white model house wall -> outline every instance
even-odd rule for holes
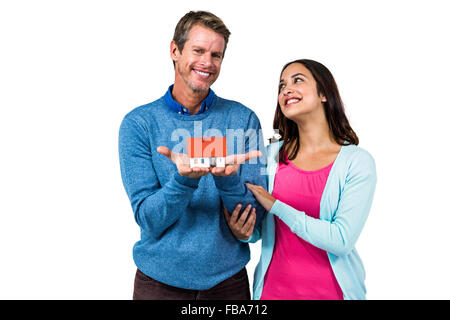
[[[193,167],[208,168],[212,165],[211,164],[210,158],[190,158],[190,166],[191,168]]]
[[[190,168],[194,167],[207,168],[211,167],[211,165],[215,165],[217,167],[225,167],[225,157],[219,157],[211,158],[205,157],[203,158],[190,158]]]

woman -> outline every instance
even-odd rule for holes
[[[225,209],[226,219],[235,237],[243,241],[255,242],[262,237],[261,258],[255,271],[253,299],[365,299],[364,268],[354,246],[368,216],[376,184],[376,173],[374,160],[368,152],[357,146],[359,142],[346,117],[336,83],[330,71],[320,63],[310,60],[296,60],[285,65],[281,71],[278,100],[274,121],[274,129],[278,129],[281,141],[269,144],[267,152],[268,164],[269,193],[260,186],[247,184],[255,197],[268,212],[260,227],[253,230],[255,214],[248,206],[237,219],[241,207],[236,207],[231,216]]]

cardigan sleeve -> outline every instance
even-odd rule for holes
[[[313,218],[308,216],[303,212],[297,210],[284,203],[276,200],[270,212],[278,216],[283,222],[287,224],[294,233],[306,241],[319,248],[338,256],[343,256],[349,254],[352,250],[361,232],[369,213],[375,191],[376,181],[376,169],[374,159],[367,151],[360,149],[350,164],[345,182],[341,192],[339,203],[331,221],[327,221]]]

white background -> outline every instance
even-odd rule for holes
[[[169,54],[169,44],[177,21],[189,10],[209,10],[222,18],[232,33],[219,80],[212,87],[218,95],[241,102],[253,109],[260,118],[266,138],[270,137],[280,70],[286,62],[300,58],[309,58],[322,62],[332,71],[340,88],[350,121],[360,139],[360,145],[373,155],[377,163],[378,183],[372,210],[357,246],[367,272],[367,299],[449,299],[450,278],[448,185],[450,180],[448,157],[449,76],[448,15],[445,1],[181,1],[108,1],[2,1],[0,5],[0,133],[1,141],[0,176],[0,299],[131,299],[135,268],[132,258],[132,247],[139,237],[139,230],[121,182],[118,158],[118,129],[123,116],[134,108],[159,98],[173,81],[173,69]],[[253,245],[248,271],[251,276],[259,257],[259,245]]]

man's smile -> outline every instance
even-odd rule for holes
[[[213,73],[205,71],[204,71],[196,69],[193,69],[195,73],[201,77],[206,79],[207,78]]]

